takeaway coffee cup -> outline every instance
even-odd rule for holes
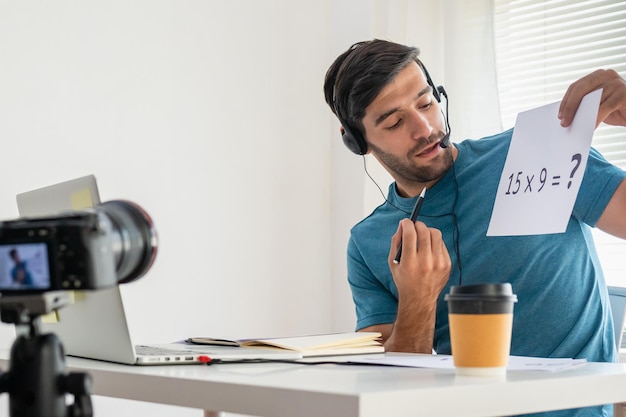
[[[449,323],[452,353],[457,375],[481,375],[485,376],[502,375],[506,373],[506,366],[510,351],[513,315],[513,307],[517,299],[509,283],[502,284],[485,284],[453,286],[445,297],[449,310]]]

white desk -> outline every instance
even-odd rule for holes
[[[68,370],[90,373],[94,380],[93,393],[97,395],[268,417],[362,417],[435,415],[440,416],[499,416],[626,401],[626,367],[621,364],[588,363],[580,367],[557,373],[511,372],[503,379],[455,376],[453,371],[409,368],[325,365],[313,366],[281,364],[147,366],[130,366],[73,358],[68,358]],[[4,371],[8,368],[7,352],[0,353],[0,366]]]

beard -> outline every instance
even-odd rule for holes
[[[449,170],[453,163],[452,147],[443,148],[444,152],[433,159],[426,165],[418,165],[415,161],[415,156],[419,151],[440,140],[446,135],[442,131],[427,138],[422,138],[418,139],[416,145],[408,151],[406,157],[401,157],[386,152],[374,145],[368,143],[377,159],[385,166],[396,181],[415,183],[427,183],[439,179]]]

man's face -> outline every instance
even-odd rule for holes
[[[363,121],[367,142],[374,155],[395,179],[402,194],[413,195],[425,185],[429,186],[441,177],[449,169],[453,162],[453,146],[443,149],[439,145],[445,134],[445,124],[438,103],[434,97],[423,72],[416,63],[412,63],[400,72],[392,82],[384,88],[366,109]]]

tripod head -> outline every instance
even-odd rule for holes
[[[54,291],[37,294],[10,295],[0,298],[0,319],[6,323],[11,323],[20,326],[29,326],[31,334],[39,332],[39,327],[40,317],[62,308],[70,303],[70,298],[69,293],[62,291]]]
[[[7,392],[10,398],[9,405],[10,417],[91,417],[93,414],[91,402],[91,378],[87,373],[65,373],[65,354],[59,338],[53,334],[40,334],[39,328],[41,316],[57,310],[71,302],[68,292],[56,291],[34,294],[12,295],[0,298],[0,315],[3,322],[15,324],[19,327],[28,326],[28,331],[18,336],[12,346],[9,372],[0,375],[0,392]],[[74,395],[74,404],[66,405],[66,394]]]

